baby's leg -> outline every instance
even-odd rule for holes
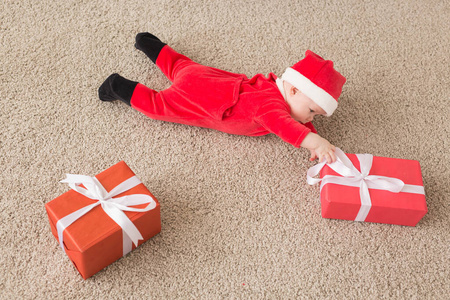
[[[200,111],[194,106],[176,89],[170,87],[164,91],[158,92],[147,87],[142,84],[127,79],[116,73],[108,77],[99,89],[99,98],[103,101],[109,101],[120,100],[153,119],[186,124],[185,120],[196,119],[201,113],[201,109]]]
[[[170,87],[168,89],[158,92],[147,87],[141,84],[137,84],[131,99],[131,106],[152,119],[195,126],[202,126],[201,124],[205,123],[205,114],[202,109],[192,104],[192,102],[181,92],[176,88]]]
[[[145,53],[161,70],[166,76],[169,80],[173,82],[176,78],[178,71],[187,66],[195,64],[192,60],[185,56],[176,52],[170,47],[164,43],[160,41],[157,37],[149,33],[139,33],[136,37],[136,42],[135,47]]]
[[[165,98],[162,92],[158,92],[142,84],[138,84],[136,87],[131,100],[131,106],[135,109],[143,113],[153,119],[164,120],[164,114],[170,114],[171,105],[165,102]]]

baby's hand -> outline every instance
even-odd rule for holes
[[[327,140],[323,139],[324,142],[316,148],[315,149],[311,149],[310,148],[311,156],[310,160],[313,161],[318,158],[319,158],[319,162],[321,162],[325,159],[328,163],[332,163],[336,161],[336,157],[334,152],[335,150],[335,146],[329,143]]]
[[[332,163],[336,161],[336,157],[334,152],[335,150],[335,146],[331,144],[325,139],[314,133],[309,133],[302,142],[301,146],[306,148],[310,150],[311,154],[310,160],[312,161],[318,158],[320,163],[325,159],[328,163]]]

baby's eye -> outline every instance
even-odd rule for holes
[[[316,112],[312,109],[310,109],[310,112],[312,113]]]

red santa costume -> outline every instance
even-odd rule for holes
[[[209,128],[232,134],[252,136],[259,136],[273,133],[294,146],[299,147],[303,140],[309,132],[317,132],[311,123],[302,124],[291,117],[291,110],[285,99],[285,95],[282,80],[286,80],[304,93],[326,111],[327,115],[331,115],[337,106],[337,99],[340,95],[345,78],[333,69],[332,61],[326,61],[312,52],[307,50],[305,59],[288,69],[280,80],[271,72],[267,78],[260,74],[249,79],[246,75],[232,73],[214,68],[201,65],[178,53],[167,45],[163,44],[157,56],[152,59],[172,83],[168,89],[158,92],[136,82],[129,105],[153,119]]]

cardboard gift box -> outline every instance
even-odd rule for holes
[[[339,219],[400,225],[415,226],[427,212],[427,208],[420,166],[419,162],[414,160],[399,159],[373,156],[369,154],[346,154],[337,148],[336,153],[338,161],[332,164],[321,163],[308,170],[308,183],[315,184],[322,180],[320,195],[323,218]],[[312,178],[320,172],[320,179]]]
[[[49,202],[45,205],[51,228],[52,233],[84,279],[88,278],[160,232],[161,228],[160,207],[157,200],[135,175],[125,162],[122,161],[93,177],[68,174],[66,180],[60,181],[68,183],[72,189]]]

